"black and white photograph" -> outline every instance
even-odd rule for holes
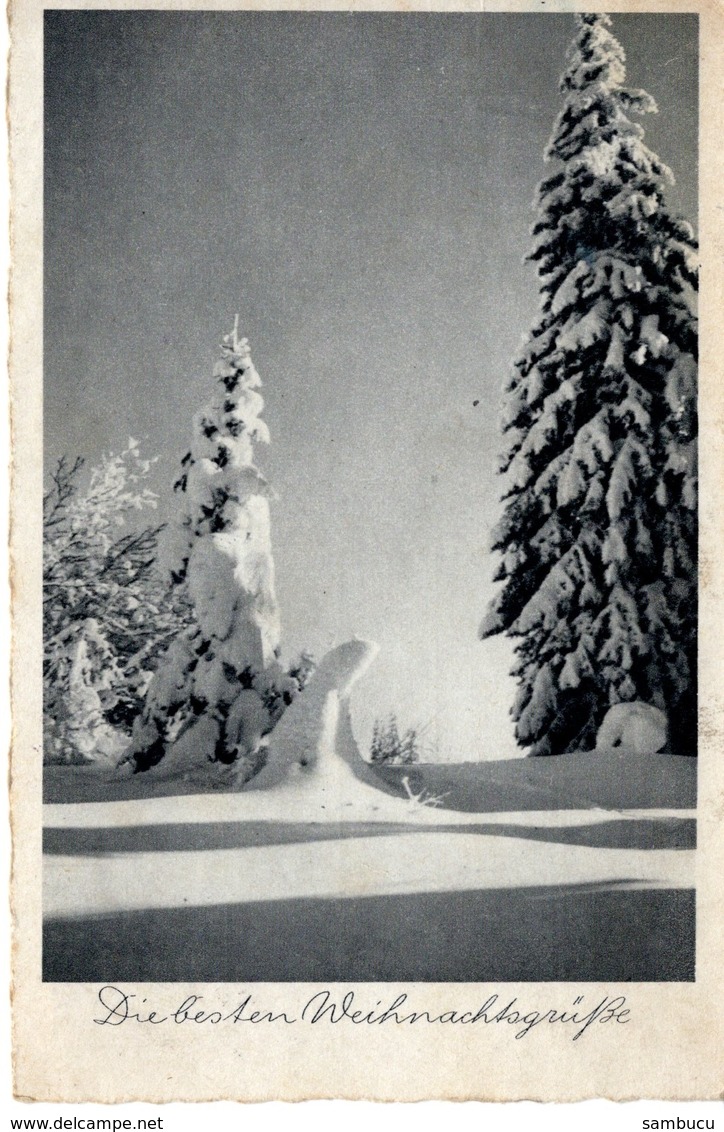
[[[714,727],[699,694],[698,294],[700,271],[700,16],[696,10],[578,11],[167,10],[111,7],[44,9],[42,26],[42,316],[33,311],[42,363],[42,533],[42,583],[32,615],[42,626],[42,737],[31,745],[41,824],[32,868],[42,889],[38,980],[51,996],[92,992],[91,1039],[152,1009],[155,985],[216,986],[225,1002],[203,998],[212,1022],[360,1022],[370,1027],[504,1022],[515,1047],[559,1023],[589,1040],[602,1020],[629,1033],[627,987],[697,984],[698,785],[701,727]],[[533,1023],[504,983],[546,999]],[[427,1006],[431,985],[446,984],[459,1010]],[[294,1009],[266,1007],[262,984],[293,996]],[[16,333],[13,382],[22,382]]]
[[[438,981],[691,980],[695,976],[693,859],[696,768],[696,236],[697,16],[491,14],[70,12],[45,12],[45,173],[44,842],[44,977],[50,981]]]

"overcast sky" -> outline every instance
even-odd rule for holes
[[[355,728],[365,743],[375,716],[397,711],[401,725],[425,728],[425,742],[448,760],[513,756],[509,642],[477,642],[476,630],[492,592],[489,531],[499,513],[498,420],[502,383],[538,305],[533,269],[525,263],[535,186],[545,173],[542,155],[561,103],[557,85],[574,28],[573,17],[555,14],[203,13],[46,11],[45,364],[46,459],[82,453],[91,463],[135,436],[146,455],[161,455],[153,473],[164,519],[172,514],[171,482],[190,438],[191,417],[209,395],[217,345],[238,311],[262,380],[272,445],[257,450],[257,462],[279,492],[271,518],[285,657],[309,646],[317,655],[355,633],[378,641],[382,653],[355,695]],[[657,99],[661,114],[644,119],[647,142],[678,175],[669,202],[691,220],[696,220],[696,16],[647,14],[614,16],[614,30],[627,52],[629,84],[644,87]]]

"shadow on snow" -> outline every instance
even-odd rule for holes
[[[43,831],[43,853],[74,856],[149,851],[184,851],[244,848],[334,840],[429,831],[428,827],[413,824],[336,822],[330,823],[217,822],[206,824],[193,823],[164,824],[110,828],[50,828]],[[696,822],[690,818],[660,817],[641,819],[612,819],[574,826],[541,827],[512,823],[481,823],[473,825],[458,825],[453,821],[435,826],[436,832],[485,834],[547,842],[601,848],[641,849],[693,849],[696,843]]]
[[[243,982],[432,981],[437,982],[546,981],[690,981],[694,979],[694,893],[688,890],[646,890],[621,880],[609,883],[339,899],[303,899],[140,911],[47,922],[44,932],[43,979],[52,982]]]

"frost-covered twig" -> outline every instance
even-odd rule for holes
[[[401,780],[408,797],[407,799],[411,806],[438,807],[443,806],[443,799],[449,795],[449,791],[436,795],[431,795],[424,787],[419,794],[415,794],[410,785],[409,778],[406,774]]]

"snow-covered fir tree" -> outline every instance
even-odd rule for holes
[[[252,759],[262,736],[269,731],[309,675],[311,665],[306,657],[292,674],[283,672],[278,660],[280,629],[271,545],[269,503],[273,491],[254,463],[253,443],[269,439],[267,427],[260,417],[264,402],[258,390],[261,383],[253,363],[247,339],[238,337],[238,319],[231,335],[225,336],[214,372],[216,387],[210,403],[194,418],[192,447],[183,460],[181,474],[174,486],[180,507],[168,544],[168,568],[174,583],[186,589],[193,608],[193,625],[172,644],[150,684],[142,717],[137,720],[128,759],[141,771],[159,762],[185,729],[203,719],[208,726],[202,758],[229,764],[241,758]]]
[[[83,459],[58,461],[43,501],[44,760],[51,762],[81,762],[113,759],[127,741],[131,718],[140,711],[157,656],[180,631],[187,620],[187,610],[171,593],[154,566],[161,527],[141,526],[139,513],[156,505],[156,497],[146,484],[153,461],[141,457],[138,443],[131,438],[124,452],[105,455],[82,487]]]
[[[663,191],[672,174],[643,142],[643,131],[630,115],[657,110],[649,94],[625,86],[625,57],[605,14],[581,14],[561,87],[565,99],[546,156],[554,167],[539,188],[532,254],[540,282],[541,310],[507,384],[504,426],[509,445],[500,470],[508,476],[503,517],[494,531],[493,546],[502,556],[496,579],[504,583],[481,626],[482,638],[502,632],[517,639],[515,668],[519,689],[512,711],[518,743],[538,756],[591,748],[607,707],[618,702],[643,701],[668,712],[675,748],[695,754],[696,702],[696,324],[695,320],[696,250],[692,227],[668,211]]]

